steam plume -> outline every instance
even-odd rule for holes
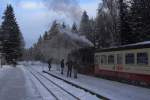
[[[43,0],[45,5],[50,9],[48,10],[53,10],[54,11],[65,15],[75,21],[79,21],[81,17],[81,13],[82,13],[81,9],[77,1],[75,0]]]

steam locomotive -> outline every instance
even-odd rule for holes
[[[73,51],[69,54],[69,59],[77,60],[75,61],[79,63],[79,72],[83,74],[93,75],[94,73],[94,48],[80,48],[82,49],[78,49]]]

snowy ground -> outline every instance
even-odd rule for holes
[[[29,63],[26,62],[22,64],[17,66],[17,68],[14,68],[10,66],[3,66],[3,68],[0,68],[0,100],[55,100],[57,99],[53,96],[55,95],[60,100],[76,100],[75,96],[76,97],[77,97],[81,100],[100,100],[96,96],[82,90],[64,82],[64,81],[60,80],[49,75],[45,73],[42,73],[43,70],[47,71],[48,69],[46,64],[38,63],[33,63],[31,62]],[[66,77],[66,73],[62,76],[59,71],[60,66],[56,65],[53,65],[52,70],[52,71],[48,72],[63,79],[85,88],[112,100],[149,100],[150,96],[150,89],[139,87],[134,86],[121,83],[102,79],[89,76],[82,75],[80,74],[77,79],[72,78],[68,78]],[[41,80],[42,83],[48,88],[46,89],[40,82]],[[54,95],[49,92],[48,90],[53,91]],[[39,81],[36,77],[38,77]],[[66,90],[67,92],[63,91]],[[69,92],[70,94],[66,93]],[[72,94],[74,95],[69,95]]]
[[[112,100],[149,100],[150,96],[150,89],[139,87],[131,85],[121,83],[113,81],[111,81],[103,79],[93,77],[89,76],[82,75],[80,74],[78,79],[68,78],[66,77],[66,73],[62,77],[61,73],[60,75],[59,66],[53,65],[52,71],[50,71],[50,73],[59,77],[73,83],[81,86],[99,94]],[[46,70],[46,71],[48,70],[47,65],[35,65],[31,66],[37,69],[36,70],[42,71],[40,70]]]
[[[7,65],[6,65],[1,68],[0,69],[0,76],[1,78],[4,74],[5,70],[12,68],[11,67]]]
[[[2,76],[1,75],[0,82],[0,100],[24,100],[26,97],[26,93],[25,82],[24,75],[22,74],[20,69],[18,68],[13,68],[8,66],[4,66],[4,68],[0,69],[0,72]]]
[[[22,68],[23,71],[25,75],[26,79],[26,81],[27,93],[31,95],[29,96],[32,96],[32,98],[35,98],[30,100],[55,100],[52,95],[51,96],[47,90],[45,90],[45,88],[41,85],[42,84],[38,82],[40,81],[36,80],[36,78],[32,75],[31,74],[31,73],[24,68]]]
[[[32,67],[37,66],[37,65],[32,66],[28,65],[27,64],[25,69],[29,69],[31,71],[37,76],[38,76],[38,77],[50,91],[52,91],[59,100],[79,100],[77,99],[82,100],[98,100],[100,99],[96,97],[96,96],[89,93],[81,89],[75,87],[61,80],[55,78],[47,74],[43,73],[41,69],[40,70],[38,69],[30,69],[30,67],[34,68]],[[39,70],[37,71],[41,73],[39,74],[33,70]],[[44,91],[40,89],[39,91]],[[45,77],[47,78],[43,78],[43,76]],[[44,76],[39,75],[41,74]],[[38,83],[37,81],[36,84]],[[53,99],[48,99],[51,100]],[[29,72],[28,74],[30,74]],[[33,76],[32,78],[34,78]],[[39,88],[39,85],[38,86]]]
[[[19,65],[15,68],[10,66],[3,66],[2,70],[1,68],[0,71],[0,100],[100,100],[94,95],[92,95],[89,93],[73,86],[55,78],[48,75],[42,72],[42,69],[39,69],[42,67],[36,68],[40,71],[38,72],[35,70],[30,68],[33,67],[34,69],[34,66],[30,64],[27,65]],[[51,94],[48,90],[52,91],[54,95]],[[43,66],[43,64],[41,65],[37,64],[40,66]],[[38,79],[36,78],[37,76],[38,78]],[[45,85],[46,87],[46,88],[44,87]],[[56,96],[57,98],[54,97]],[[44,76],[41,76],[42,75]],[[44,78],[45,77],[47,78]],[[50,80],[52,81],[49,81]]]
[[[17,68],[13,68],[12,66],[2,66],[4,67],[0,69],[0,100],[55,100],[50,98],[52,98],[52,96],[50,96],[47,92],[41,85],[41,84],[38,83],[37,80],[35,80],[33,76],[32,76],[24,69],[22,65],[18,65],[20,66],[17,66]]]

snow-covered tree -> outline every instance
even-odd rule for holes
[[[43,41],[43,39],[41,35],[40,36],[38,40],[37,44],[41,44]]]
[[[72,31],[74,33],[78,33],[78,31],[76,23],[74,22],[72,26],[71,32]]]
[[[47,40],[48,38],[48,32],[46,31],[43,36],[43,40]]]
[[[58,34],[58,25],[56,21],[57,20],[53,21],[52,25],[48,33],[48,38],[49,40],[54,36]]]
[[[4,40],[3,41],[3,52],[5,53],[5,57],[7,62],[10,63],[14,60],[18,60],[22,55],[24,46],[24,40],[22,34],[16,21],[16,20],[13,9],[11,5],[8,5],[6,9],[3,17],[1,18],[3,18],[2,27],[1,25],[2,31],[2,35]]]
[[[99,48],[110,47],[114,41],[114,29],[112,16],[110,16],[110,10],[108,8],[107,3],[103,1],[102,5],[101,3],[100,3],[97,14],[95,24],[96,22],[95,29],[95,40],[96,48]]]
[[[0,28],[0,53],[2,53],[3,47],[3,37],[2,34],[3,36],[2,32],[1,25]]]
[[[96,39],[95,35],[96,23],[94,18],[92,18],[88,21],[90,21],[91,31],[90,37],[92,38],[90,40],[94,45],[95,48],[95,37]]]
[[[66,25],[64,21],[62,24],[62,28],[65,29],[66,27]]]
[[[133,38],[132,38],[134,43],[143,41],[150,40],[150,19],[149,21],[150,15],[150,1],[148,0],[132,0],[131,7],[131,19],[130,23],[132,30]]]
[[[127,4],[126,0],[119,0],[119,19],[120,19],[118,23],[118,30],[120,35],[120,39],[121,45],[129,44],[133,43],[133,39],[131,38],[133,38],[130,26],[130,15],[129,11],[130,13],[128,2]]]
[[[87,37],[85,38],[88,38],[91,42],[92,38],[91,36],[92,32],[92,29],[90,23],[89,16],[88,16],[86,11],[84,11],[81,19],[79,30],[80,35],[83,35]]]

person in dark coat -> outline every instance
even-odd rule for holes
[[[61,62],[61,73],[63,76],[64,66],[64,59],[62,59]]]
[[[51,69],[51,65],[52,59],[49,59],[48,62],[48,68],[50,72]]]
[[[76,60],[75,62],[74,60],[73,66],[74,74],[74,78],[78,79],[77,78],[77,77],[79,65]]]
[[[70,59],[66,64],[68,68],[67,73],[67,77],[71,77],[72,71],[72,61]]]
[[[16,68],[17,62],[14,58],[12,62],[14,68],[15,66]]]

